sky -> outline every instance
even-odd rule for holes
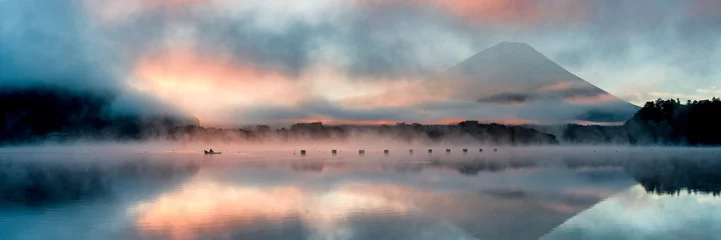
[[[518,112],[527,112],[530,107],[503,114],[494,109],[468,115],[464,107],[472,104],[447,98],[437,102],[435,93],[402,92],[407,96],[400,102],[378,97],[393,89],[406,89],[428,80],[479,52],[504,41],[526,43],[574,74],[612,94],[637,105],[658,98],[705,99],[721,95],[721,69],[713,64],[721,61],[721,2],[714,0],[603,1],[599,0],[307,0],[284,1],[222,0],[0,0],[0,85],[42,83],[84,89],[118,89],[146,99],[171,104],[198,117],[204,123],[223,125],[243,123],[314,121],[342,123],[447,122],[469,118],[498,121],[555,120],[545,116],[519,117]],[[374,98],[380,103],[372,106],[353,104],[359,98]],[[135,104],[138,109],[154,104]]]

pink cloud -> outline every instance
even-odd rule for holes
[[[377,94],[358,96],[341,99],[339,102],[342,106],[347,107],[379,108],[384,107],[397,107],[412,106],[447,99],[452,93],[452,89],[448,87],[442,88],[431,89],[423,84],[417,84],[412,86],[402,86]]]
[[[568,89],[574,85],[574,82],[557,82],[555,83],[543,86],[542,86],[536,90],[540,91],[555,91]]]
[[[688,14],[693,18],[699,18],[697,17],[706,18],[717,18],[721,17],[721,1],[715,0],[693,0],[689,9]]]
[[[471,22],[496,24],[497,23],[519,23],[532,25],[544,22],[563,23],[578,23],[584,21],[589,18],[591,12],[588,6],[583,2],[572,0],[559,0],[548,2],[543,2],[536,0],[428,0],[356,0],[363,3],[379,6],[403,3],[435,7]]]
[[[138,60],[135,65],[135,74],[138,79],[129,83],[133,87],[139,90],[149,92],[197,116],[202,121],[217,119],[222,112],[235,107],[257,104],[265,104],[290,106],[308,98],[305,92],[297,90],[294,82],[282,73],[258,67],[250,63],[238,62],[222,56],[208,55],[197,52],[192,49],[172,49],[161,53],[148,55]]]

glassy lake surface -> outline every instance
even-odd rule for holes
[[[502,148],[497,152],[472,149],[466,155],[456,148],[450,155],[437,148],[431,156],[423,149],[416,149],[414,156],[401,149],[391,150],[390,154],[368,150],[364,156],[358,156],[357,150],[343,150],[333,157],[328,150],[309,150],[307,156],[294,155],[293,151],[249,151],[210,156],[194,153],[84,153],[0,151],[0,239],[334,239],[376,240],[382,239],[721,239],[721,199],[717,196],[721,188],[721,149],[584,148],[572,149],[520,149]]]

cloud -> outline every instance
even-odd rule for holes
[[[670,98],[675,99],[677,98],[683,102],[687,100],[707,100],[716,97],[721,96],[721,92],[712,87],[705,89],[698,89],[693,93],[684,93],[662,92],[640,92],[632,93],[629,97],[632,101],[634,103],[642,106],[647,101],[654,101],[659,98],[664,99],[668,99]]]
[[[574,24],[578,21],[584,20],[589,13],[583,1],[553,0],[549,1],[527,0],[478,0],[474,1],[456,0],[441,1],[433,0],[392,0],[388,1],[378,0],[359,0],[359,2],[372,5],[375,7],[410,7],[417,5],[439,9],[450,14],[463,19],[474,24],[487,24],[514,25],[518,24],[525,25],[535,25],[547,23],[567,23]]]
[[[159,10],[168,13],[176,13],[194,5],[206,4],[215,1],[213,0],[83,0],[82,2],[83,6],[90,16],[101,21],[104,24],[114,24],[119,22],[126,21],[131,18],[134,18],[149,11],[154,11]]]
[[[609,94],[599,94],[601,95],[591,96],[574,96],[566,97],[565,100],[570,103],[577,104],[589,104],[606,102],[619,100],[616,96]]]
[[[479,99],[479,102],[493,103],[508,104],[521,104],[525,102],[531,98],[532,97],[528,94],[514,93],[503,93],[495,95],[494,95],[487,97],[486,97]]]
[[[101,39],[82,37],[86,32],[87,25],[86,20],[80,14],[82,10],[73,5],[60,2],[47,3],[43,1],[31,1],[17,2],[0,2],[0,33],[0,85],[10,84],[14,85],[37,84],[72,84],[85,87],[107,87],[115,84],[110,77],[111,73],[104,66],[112,60],[100,54],[93,54],[99,47]]]
[[[721,20],[721,4],[719,1],[711,0],[694,0],[690,1],[690,5],[688,9],[688,15],[694,18],[701,18],[710,19]]]
[[[189,49],[174,49],[163,53],[147,56],[137,61],[135,69],[137,80],[130,83],[132,87],[140,91],[149,93],[197,115],[200,120],[211,122],[213,118],[223,118],[224,113],[234,107],[254,105],[277,105],[288,106],[307,98],[306,91],[299,90],[295,84],[284,74],[257,66],[252,63],[240,63],[222,56],[209,55]]]
[[[714,86],[711,87],[707,89],[697,89],[696,92],[700,94],[716,94],[721,95],[721,89],[718,89]]]
[[[96,93],[102,96],[114,96],[114,100],[109,107],[116,113],[128,114],[165,113],[178,113],[174,106],[158,101],[156,96],[140,93],[128,87],[123,80],[127,75],[125,56],[116,55],[118,45],[106,36],[97,33],[90,18],[85,15],[85,9],[73,2],[67,3],[60,1],[48,2],[31,0],[19,2],[0,1],[0,64],[0,87],[28,87],[35,86],[52,87]]]
[[[716,1],[704,0],[681,1],[663,0],[651,4],[635,1],[616,2],[585,0],[445,1],[423,0],[304,0],[285,2],[269,1],[193,0],[112,1],[7,1],[0,1],[0,85],[52,84],[71,88],[114,89],[120,92],[139,91],[153,99],[161,99],[210,121],[242,122],[251,119],[294,118],[371,121],[419,120],[438,121],[467,118],[492,119],[517,119],[521,116],[552,120],[573,116],[578,109],[526,113],[518,109],[501,110],[471,101],[459,103],[450,100],[456,93],[441,86],[404,91],[428,79],[479,51],[504,40],[527,42],[570,71],[609,92],[638,104],[657,98],[648,92],[667,93],[664,97],[682,96],[709,98],[718,90],[699,90],[718,81],[721,71],[707,62],[721,62],[721,36],[717,30],[721,24]],[[559,78],[556,83],[527,90],[499,89],[488,96],[504,92],[527,94],[536,102],[557,96],[578,100],[577,94],[591,98],[597,94],[579,92]],[[482,90],[463,88],[470,95]],[[272,115],[257,109],[276,109]],[[557,116],[545,116],[554,111],[564,112]]]
[[[318,6],[304,1],[300,1],[286,9],[285,4],[250,4],[257,7],[241,7],[242,11],[237,15],[225,15],[221,12],[213,11],[211,16],[199,15],[193,24],[197,30],[196,36],[199,40],[197,46],[204,51],[221,52],[228,52],[240,60],[250,61],[284,70],[290,75],[299,75],[310,69],[320,67],[337,69],[355,77],[377,79],[392,79],[396,78],[426,76],[434,73],[459,61],[468,51],[468,33],[461,31],[449,21],[435,18],[429,13],[406,10],[394,11],[389,14],[385,12],[367,11],[363,8],[354,8],[350,1],[325,1]],[[417,26],[423,26],[422,32],[418,32]],[[217,6],[232,7],[236,5],[221,5]],[[455,56],[446,53],[461,53]]]
[[[542,86],[541,87],[536,90],[538,91],[554,91],[563,90],[571,88],[574,84],[574,82],[559,82],[548,85]]]

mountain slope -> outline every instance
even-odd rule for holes
[[[591,122],[619,122],[630,118],[639,108],[593,85],[573,74],[549,59],[529,45],[524,43],[503,42],[492,47],[482,51],[442,73],[438,79],[424,83],[426,89],[444,89],[451,98],[476,101],[482,104],[505,106],[520,109],[546,107],[561,115],[559,120]],[[535,119],[527,114],[519,114],[530,120],[547,120],[552,118],[540,116]]]

